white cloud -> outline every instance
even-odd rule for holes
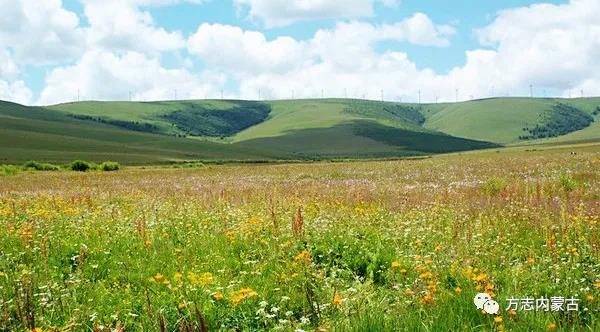
[[[13,82],[7,81],[0,79],[0,100],[10,101],[23,104],[30,104],[33,95],[31,90],[26,86],[25,82],[21,81],[21,80]]]
[[[90,25],[86,30],[88,42],[92,47],[99,47],[109,51],[136,51],[146,53],[156,53],[175,50],[185,45],[184,39],[180,32],[171,32],[156,26],[150,13],[140,9],[140,5],[163,5],[175,1],[157,0],[84,0],[84,12]]]
[[[21,63],[33,64],[62,62],[74,58],[83,51],[83,43],[82,32],[79,27],[79,19],[76,14],[64,9],[60,0],[21,0],[17,1],[11,0],[0,0],[0,47],[13,49],[14,57]]]
[[[466,63],[445,73],[437,73],[429,69],[420,69],[404,52],[378,52],[375,45],[383,40],[402,41],[423,45],[445,46],[454,31],[453,26],[433,24],[426,15],[417,13],[410,18],[394,24],[375,25],[363,22],[339,22],[334,29],[319,30],[312,39],[304,41],[289,40],[287,44],[299,46],[286,48],[280,55],[269,48],[275,41],[267,41],[262,34],[255,36],[256,43],[244,36],[250,33],[231,27],[227,28],[236,31],[234,39],[222,34],[208,47],[201,47],[194,53],[199,55],[210,65],[214,63],[239,82],[240,96],[246,98],[256,98],[259,88],[264,97],[290,98],[294,89],[296,97],[319,97],[322,88],[327,96],[344,96],[344,89],[348,96],[379,98],[382,89],[387,99],[417,100],[420,89],[422,101],[455,101],[457,88],[460,100],[508,94],[528,95],[530,83],[537,87],[538,96],[543,88],[561,92],[567,96],[569,89],[578,95],[581,88],[586,95],[600,94],[600,44],[600,22],[596,15],[600,10],[600,2],[593,0],[572,0],[569,4],[560,5],[542,4],[500,11],[491,24],[477,31],[476,35],[486,48],[465,51]],[[240,50],[238,57],[229,58],[219,53],[224,50]],[[244,50],[253,48],[257,46],[252,56],[243,57]],[[205,38],[211,35],[210,30],[204,30]],[[227,48],[219,49],[222,44],[228,44]],[[244,66],[235,66],[242,61]],[[255,71],[245,69],[257,67]],[[267,64],[284,64],[278,66]]]
[[[214,74],[193,75],[184,69],[165,69],[158,60],[136,52],[129,52],[119,55],[103,51],[89,51],[75,64],[71,66],[54,68],[46,78],[46,86],[41,93],[41,97],[38,103],[44,105],[76,100],[78,90],[82,99],[103,100],[127,100],[131,91],[135,100],[159,100],[174,99],[175,92],[178,99],[196,99],[208,96],[215,96],[220,88],[225,82],[221,76]]]
[[[278,0],[235,0],[235,3],[239,9],[248,11],[248,16],[252,19],[262,20],[269,27],[288,25],[297,21],[319,19],[338,18],[368,17],[373,15],[374,11],[373,4],[377,1],[381,1],[384,6],[395,7],[399,5],[399,0],[347,0],[343,1],[331,0],[302,0],[298,1]]]
[[[188,47],[190,53],[200,56],[203,60],[211,65],[227,69],[231,71],[239,71],[255,73],[266,72],[285,72],[311,61],[307,53],[308,49],[306,44],[289,37],[280,37],[268,42],[262,33],[254,31],[244,31],[239,27],[217,24],[202,24],[195,33],[189,38]]]

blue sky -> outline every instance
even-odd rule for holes
[[[179,89],[178,98],[214,98],[223,93],[232,98],[258,98],[259,92],[263,98],[287,98],[292,90],[297,97],[313,97],[323,89],[328,96],[338,96],[342,93],[373,98],[383,89],[390,100],[414,100],[420,89],[425,100],[454,100],[458,88],[461,100],[499,94],[526,95],[532,83],[537,94],[565,96],[584,90],[589,94],[599,93],[600,85],[594,65],[600,41],[592,14],[600,5],[595,0],[524,0],[484,1],[386,0],[349,0],[345,2],[322,0],[137,0],[19,0],[0,2],[1,9],[17,19],[0,21],[0,69],[0,98],[32,104],[52,103],[72,100],[76,90],[86,99],[124,99],[131,90],[135,100],[166,99]],[[35,19],[36,15],[48,16],[45,20]],[[577,42],[584,38],[589,46]]]

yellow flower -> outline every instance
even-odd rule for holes
[[[597,280],[594,285],[595,288],[599,288],[600,290],[600,280]]]
[[[488,277],[486,273],[481,273],[479,274],[473,278],[473,280],[479,282],[484,281],[488,279]]]
[[[407,270],[405,269],[401,269],[400,272],[401,274],[406,275],[407,274]]]
[[[494,322],[497,323],[501,323],[503,322],[503,318],[500,316],[498,316],[494,318]]]
[[[462,293],[462,289],[459,287],[457,287],[454,289],[455,293],[459,294]]]
[[[155,279],[154,277],[153,277],[151,277],[147,280],[152,283],[157,281]]]
[[[158,273],[154,276],[154,278],[155,280],[160,281],[165,277],[162,274]]]
[[[0,277],[4,277],[6,275],[2,272],[0,272]]]
[[[248,298],[258,296],[257,292],[250,288],[243,288],[232,294],[231,300],[234,305],[235,305],[243,301]]]
[[[586,300],[589,302],[593,302],[595,298],[594,297],[593,295],[589,294],[586,296]]]
[[[310,253],[306,250],[304,250],[298,254],[294,257],[294,261],[297,262],[306,264],[310,264],[312,260]]]
[[[406,288],[404,292],[405,295],[409,296],[413,296],[414,294],[414,293],[410,288]]]
[[[439,245],[436,245],[435,250],[435,251],[439,251],[444,247],[440,244],[437,244]]]
[[[424,272],[419,275],[419,278],[424,279],[431,279],[433,276],[431,272]]]
[[[187,305],[184,303],[180,303],[179,305],[178,303],[178,308],[181,309],[185,308]]]
[[[183,276],[180,272],[176,272],[173,277],[173,279],[176,283],[180,283],[182,282],[182,278]]]
[[[220,301],[223,300],[224,297],[223,297],[222,293],[217,291],[218,292],[213,293],[212,296],[216,301]]]
[[[342,299],[340,295],[336,292],[334,295],[332,302],[332,304],[336,305],[340,305],[342,303]]]
[[[397,268],[399,267],[399,263],[398,261],[394,261],[391,263],[391,267],[392,269]]]
[[[556,324],[554,323],[550,323],[547,325],[547,329],[550,330],[554,330],[556,328]]]
[[[534,258],[530,257],[527,259],[527,264],[531,264],[530,265],[534,263],[535,262]]]

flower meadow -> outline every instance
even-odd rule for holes
[[[588,148],[574,155],[564,150],[463,154],[416,160],[260,165],[219,165],[194,169],[150,168],[129,168],[112,173],[26,172],[0,178],[0,331],[503,331],[600,331],[600,151]],[[507,310],[508,298],[554,297],[577,298],[577,311],[543,311]],[[486,314],[473,305],[474,295],[485,291],[501,305],[498,315]]]

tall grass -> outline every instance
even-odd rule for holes
[[[233,165],[188,169],[149,169],[96,175],[73,172],[53,172],[0,178],[0,325],[5,331],[40,329],[44,331],[197,331],[216,330],[265,331],[269,330],[342,331],[542,331],[594,331],[599,329],[600,265],[600,199],[600,160],[598,151],[572,155],[560,152],[463,155],[411,161],[269,165]],[[508,297],[573,296],[581,300],[579,312],[561,313],[506,312]],[[496,318],[476,310],[472,301],[475,293],[490,292],[502,307]],[[566,173],[577,185],[564,185]]]

